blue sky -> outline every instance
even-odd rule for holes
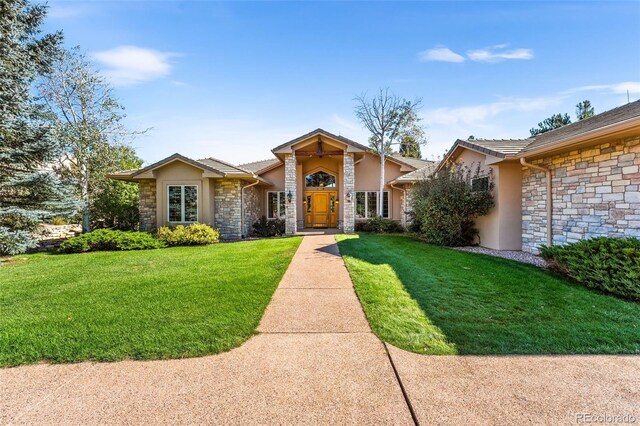
[[[588,98],[599,112],[627,103],[627,89],[632,100],[640,99],[640,2],[298,2],[60,1],[52,0],[46,30],[63,29],[67,46],[81,45],[116,88],[119,99],[127,107],[127,124],[134,129],[153,128],[132,142],[147,164],[176,152],[195,158],[212,156],[236,163],[271,158],[270,148],[319,127],[366,144],[367,134],[353,115],[353,96],[387,86],[402,97],[423,99],[422,116],[427,127],[428,145],[422,149],[426,158],[439,157],[457,139],[473,135],[486,138],[527,138],[531,127],[554,112],[567,112],[574,116],[575,103]]]

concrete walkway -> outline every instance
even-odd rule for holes
[[[180,360],[28,366],[0,370],[0,424],[193,424],[414,424],[384,345],[371,333],[332,234],[305,237],[264,316],[259,329],[261,333],[237,349],[220,355]]]
[[[240,347],[224,354],[183,360],[52,365],[43,364],[0,370],[0,424],[310,424],[553,424],[577,424],[581,415],[631,416],[640,423],[640,356],[426,356],[410,353],[382,343],[371,332],[332,234],[305,236],[258,327],[261,333]]]

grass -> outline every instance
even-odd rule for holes
[[[195,247],[181,247],[147,251],[105,252],[65,255],[38,254],[22,256],[0,268],[0,366],[12,366],[43,361],[56,362],[74,362],[86,360],[111,361],[126,359],[161,359],[199,356],[227,351],[241,344],[254,334],[263,313],[300,242],[301,238],[285,238]]]
[[[406,350],[427,354],[623,354],[640,354],[640,304],[605,295],[573,284],[545,270],[508,260],[428,245],[405,236],[357,235],[353,236],[338,236],[339,246],[372,329],[381,339]]]

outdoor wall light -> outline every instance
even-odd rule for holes
[[[346,195],[346,200],[347,202],[351,202],[352,200],[352,193],[350,192],[349,191]]]
[[[287,200],[290,204],[292,201],[292,199],[293,195],[291,191],[290,190],[287,194]]]

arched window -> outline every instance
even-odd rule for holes
[[[322,171],[317,172],[306,176],[305,180],[306,182],[306,187],[315,187],[336,188],[336,180],[335,176],[333,176],[327,173]]]

